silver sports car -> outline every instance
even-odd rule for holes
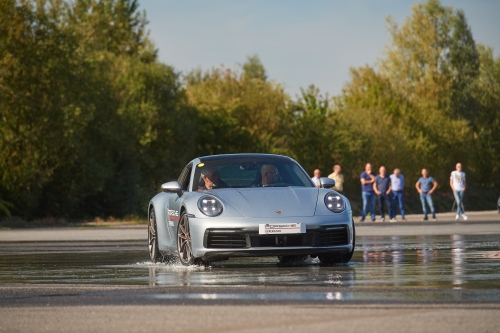
[[[277,256],[282,264],[305,260],[309,256],[318,257],[322,264],[347,263],[351,259],[355,244],[355,232],[350,203],[344,196],[332,190],[335,182],[328,178],[320,178],[320,188],[315,185],[304,170],[294,159],[285,156],[262,154],[232,154],[208,156],[197,158],[187,164],[177,180],[162,184],[161,191],[149,203],[148,239],[150,258],[155,262],[177,257],[183,265],[225,260],[231,257]]]

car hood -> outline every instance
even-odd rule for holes
[[[221,189],[212,193],[227,202],[246,218],[290,217],[304,217],[313,216],[315,213],[318,195],[318,189],[311,187],[271,187],[267,188],[235,188]]]

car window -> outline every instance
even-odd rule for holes
[[[178,179],[178,181],[180,185],[182,190],[187,190],[189,185],[190,178],[192,167],[192,163],[189,163],[183,170],[180,175]]]
[[[224,165],[218,167],[220,178],[232,185],[232,187],[246,187],[251,186],[252,182],[256,179],[257,172],[257,168],[244,168],[237,164],[232,164],[228,165]]]
[[[268,186],[275,187],[300,186],[305,187],[314,187],[309,177],[297,163],[293,161],[281,159],[255,159],[243,158],[238,160],[233,159],[225,160],[213,161],[197,164],[195,171],[193,189],[194,191],[198,190],[228,188],[241,188],[264,187]],[[264,173],[266,178],[270,173],[274,175],[272,182],[261,179]],[[265,172],[269,170],[273,171],[271,172]],[[262,168],[269,168],[265,170]]]

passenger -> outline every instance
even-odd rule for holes
[[[269,164],[263,164],[261,168],[261,174],[262,178],[261,187],[265,187],[271,184],[278,182],[279,176],[279,172],[275,165]]]
[[[224,181],[220,179],[219,173],[217,168],[215,167],[205,167],[201,172],[201,177],[203,181],[203,186],[199,187],[199,191],[204,190],[210,190],[218,188],[227,188],[228,186]]]

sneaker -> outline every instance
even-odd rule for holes
[[[384,222],[385,221],[385,217],[382,217],[381,220],[381,222]]]
[[[360,222],[364,222],[365,220],[366,219],[361,219]]]
[[[464,214],[460,215],[462,216],[463,220],[467,220],[467,216]]]
[[[402,222],[407,222],[407,220],[408,219],[404,218],[403,217]]]
[[[437,221],[437,218],[435,217],[433,217],[433,221]]]
[[[390,222],[396,222],[396,220],[397,219],[394,218],[390,219],[389,223]]]
[[[428,219],[428,217],[424,217],[423,219],[422,217],[422,221],[427,221]]]
[[[455,218],[456,221],[460,220],[459,219],[459,215],[457,214]]]

